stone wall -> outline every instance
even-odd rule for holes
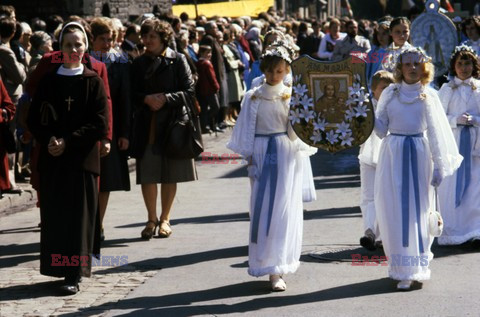
[[[71,15],[79,15],[85,17],[100,16],[109,11],[111,17],[116,17],[124,21],[130,20],[145,13],[150,13],[156,11],[163,13],[167,13],[171,12],[171,0],[31,0],[27,1],[3,0],[1,4],[8,5],[13,5],[16,9],[18,19],[29,22],[31,18],[38,17],[44,18],[52,14],[58,14],[64,17]]]

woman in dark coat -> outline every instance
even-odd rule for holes
[[[130,183],[127,150],[129,145],[129,138],[131,122],[131,111],[130,78],[128,58],[123,56],[112,48],[115,39],[113,22],[107,17],[94,18],[90,25],[93,38],[91,55],[105,63],[107,70],[111,98],[112,100],[113,130],[110,153],[102,158],[100,162],[101,166],[100,182],[99,203],[100,223],[102,224],[107,207],[111,191],[130,191]],[[100,239],[104,239],[103,225]]]
[[[167,47],[173,32],[170,26],[167,22],[156,19],[148,19],[141,25],[141,36],[146,49],[145,54],[135,59],[132,65],[132,92],[136,108],[134,129],[132,143],[132,154],[137,160],[137,184],[141,184],[143,196],[148,213],[148,221],[141,234],[142,238],[149,239],[155,234],[155,228],[159,225],[158,236],[167,238],[172,232],[170,225],[170,212],[176,192],[177,183],[196,180],[197,175],[193,159],[173,159],[166,157],[162,150],[166,129],[174,114],[178,108],[184,105],[182,94],[187,98],[194,98],[194,85],[190,69],[184,55],[176,52]],[[157,186],[161,183],[161,198],[162,210],[159,223],[157,217]]]
[[[63,55],[63,63],[52,72],[45,75],[33,99],[27,121],[28,126],[41,147],[39,156],[38,169],[40,176],[41,247],[40,254],[40,272],[44,275],[59,277],[65,277],[65,282],[61,289],[70,294],[78,293],[80,276],[91,276],[91,254],[99,254],[99,242],[100,230],[98,212],[98,177],[100,169],[100,156],[98,143],[107,131],[107,99],[102,80],[82,63],[83,55],[87,48],[86,34],[82,26],[75,22],[70,22],[62,30],[59,40]]]

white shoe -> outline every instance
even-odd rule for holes
[[[270,275],[270,279],[272,290],[273,291],[277,291],[277,292],[286,290],[286,284],[281,275]]]
[[[413,281],[409,280],[402,280],[404,281],[400,281],[397,285],[397,289],[400,290],[410,290],[410,289],[412,285]]]

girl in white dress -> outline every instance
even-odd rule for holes
[[[474,247],[480,247],[480,133],[480,81],[475,79],[480,73],[480,66],[475,52],[470,46],[462,45],[455,49],[450,62],[451,72],[455,77],[450,82],[443,85],[439,92],[439,97],[442,102],[461,154],[464,158],[462,165],[455,174],[445,179],[439,189],[440,211],[444,219],[444,227],[443,234],[438,239],[438,243],[442,245],[457,245],[471,240]]]
[[[289,72],[291,60],[289,50],[280,42],[271,45],[264,54],[260,66],[266,77],[266,83],[247,92],[243,101],[241,111],[227,147],[240,154],[250,162],[248,167],[252,188],[250,206],[249,275],[258,276],[269,275],[273,291],[283,291],[287,288],[282,276],[296,271],[300,264],[299,260],[301,251],[303,228],[303,201],[313,201],[316,197],[309,156],[317,152],[298,139],[289,123],[288,115],[291,89],[283,84],[283,79]]]
[[[405,51],[399,55],[394,74],[395,82],[384,90],[379,101],[376,116],[375,131],[380,138],[384,138],[381,147],[376,172],[375,184],[382,184],[376,187],[374,196],[378,222],[385,253],[388,259],[388,273],[390,278],[400,281],[396,287],[401,290],[409,290],[413,281],[421,281],[430,279],[429,263],[433,257],[430,249],[433,238],[429,230],[428,214],[433,202],[433,188],[429,185],[438,186],[443,178],[453,174],[460,164],[462,159],[458,152],[447,118],[435,90],[426,85],[433,79],[433,65],[421,49],[413,48]]]
[[[412,48],[412,45],[408,41],[410,37],[410,21],[405,17],[397,17],[391,21],[390,26],[389,24],[390,35],[392,38],[392,43],[388,46],[386,56],[384,56],[382,65],[383,69],[393,73],[399,55],[405,50]]]

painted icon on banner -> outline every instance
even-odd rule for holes
[[[366,62],[354,56],[339,62],[329,63],[318,61],[307,56],[303,56],[292,62],[293,80],[293,91],[290,106],[290,112],[289,119],[296,134],[307,144],[333,153],[359,145],[365,142],[373,130],[374,120],[374,111],[370,100],[365,78]]]

